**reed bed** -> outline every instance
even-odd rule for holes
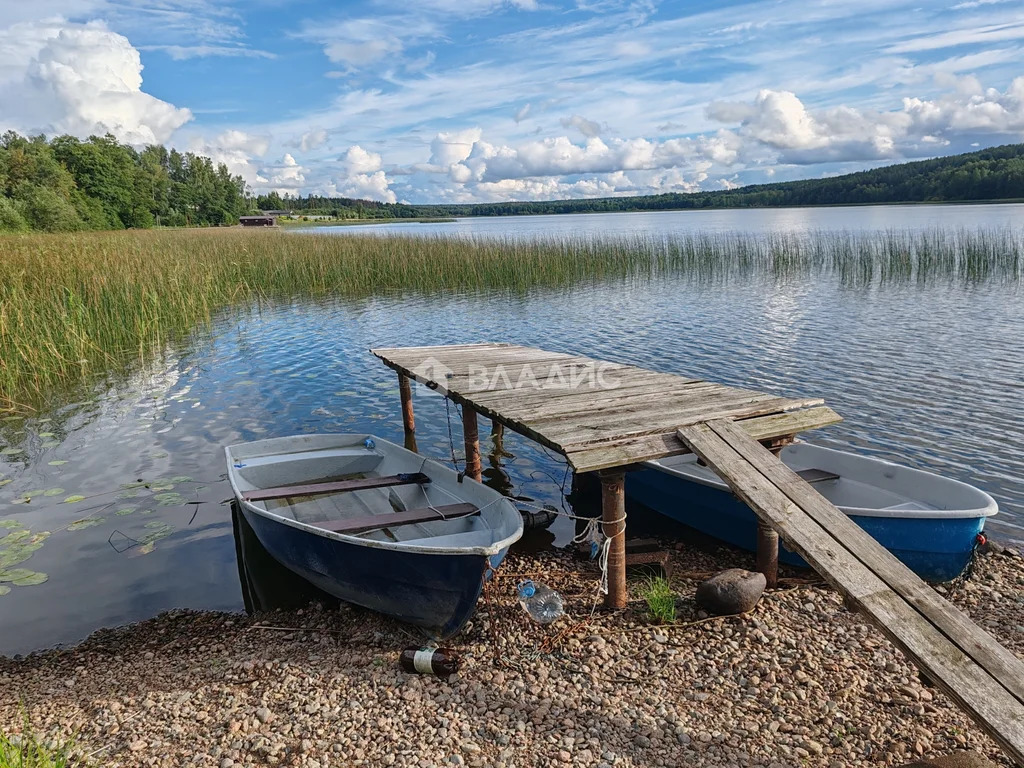
[[[671,274],[714,280],[749,275],[785,276],[835,274],[848,283],[867,284],[888,280],[1020,280],[1024,266],[1024,243],[1019,232],[999,230],[924,233],[826,234],[805,236],[703,235],[659,238],[530,240],[473,240],[439,237],[378,237],[295,234],[233,230],[178,230],[52,235],[12,235],[0,237],[0,410],[31,411],[69,387],[93,384],[106,373],[145,363],[169,345],[179,343],[222,310],[250,310],[255,304],[283,300],[405,292],[432,293],[496,290],[521,292],[627,278],[650,279]]]

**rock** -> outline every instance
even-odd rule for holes
[[[696,592],[696,600],[699,606],[713,614],[724,615],[740,614],[752,610],[759,600],[766,586],[766,580],[764,574],[738,569],[729,569],[718,573],[699,585]]]
[[[261,723],[267,723],[271,719],[272,715],[271,711],[266,707],[261,707],[256,710],[255,714],[258,720],[259,719]]]
[[[225,757],[221,760],[219,764],[219,768],[230,768],[234,765],[234,761],[230,758]]]
[[[966,751],[959,751],[947,755],[926,760],[921,760],[901,766],[901,768],[998,768],[995,764],[976,752]]]

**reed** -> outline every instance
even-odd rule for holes
[[[68,387],[95,384],[104,374],[147,362],[226,310],[245,310],[266,302],[335,296],[361,296],[399,292],[438,293],[489,290],[523,293],[543,287],[557,288],[619,279],[651,279],[671,274],[711,280],[758,274],[778,279],[799,275],[833,274],[850,283],[867,284],[881,280],[1020,280],[1024,266],[1024,243],[1019,232],[1005,231],[808,235],[696,235],[680,237],[572,238],[550,241],[322,235],[224,230],[144,231],[0,236],[0,410],[31,410]]]

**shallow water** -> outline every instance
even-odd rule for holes
[[[120,389],[33,420],[0,422],[0,445],[24,450],[0,459],[0,518],[51,534],[21,567],[49,576],[38,586],[16,586],[0,598],[0,652],[15,653],[78,640],[94,629],[144,619],[170,607],[240,609],[242,605],[221,447],[235,442],[314,431],[370,432],[402,442],[396,377],[366,350],[373,346],[442,344],[500,340],[580,353],[772,392],[823,396],[847,421],[806,438],[903,462],[977,484],[996,496],[1003,511],[988,527],[998,538],[1024,540],[1024,357],[1020,353],[1024,308],[1018,284],[928,285],[901,283],[857,287],[819,278],[731,279],[716,282],[676,279],[642,280],[530,294],[482,293],[437,297],[395,296],[316,303],[290,303],[223,319],[163,368]],[[490,481],[538,503],[561,506],[565,464],[528,441],[507,433],[502,469],[488,468]],[[418,386],[415,403],[420,451],[441,458],[452,454],[444,399]],[[560,544],[571,536],[571,522],[559,519],[553,530]],[[51,491],[22,504],[13,503],[30,491]],[[454,443],[459,443],[460,423],[451,412]]]

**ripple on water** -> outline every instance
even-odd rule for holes
[[[668,279],[537,292],[527,297],[494,293],[430,298],[399,296],[292,304],[221,322],[195,342],[193,351],[123,389],[33,420],[0,422],[0,445],[13,449],[0,456],[0,521],[46,537],[18,566],[50,576],[42,585],[13,587],[0,597],[0,651],[12,653],[79,639],[95,628],[138,620],[173,607],[237,609],[241,604],[221,448],[230,443],[305,432],[371,432],[402,442],[395,376],[366,351],[372,346],[445,344],[500,340],[581,353],[778,393],[824,396],[847,420],[809,439],[918,466],[977,484],[997,497],[1003,512],[989,527],[997,536],[1024,540],[1024,358],[1016,349],[1024,329],[1024,307],[1016,287],[996,284],[965,287],[901,285],[852,289],[831,281],[757,282],[737,279],[709,284]],[[493,482],[537,503],[560,505],[563,465],[534,444],[508,433],[501,473],[490,467]],[[438,458],[451,458],[445,400],[422,387],[414,389],[420,450]],[[566,520],[557,521],[556,542],[565,543],[573,530]],[[32,491],[43,491],[25,503],[13,503]]]

